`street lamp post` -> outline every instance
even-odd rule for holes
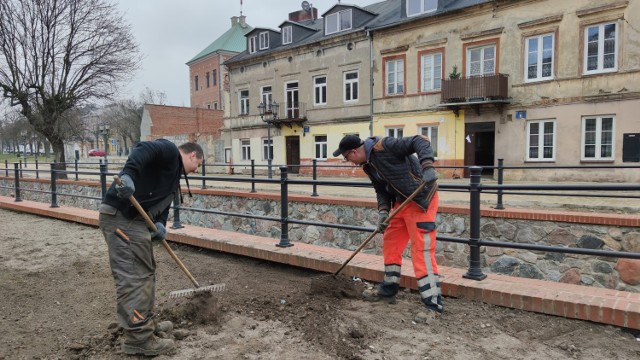
[[[107,160],[107,156],[109,147],[108,140],[110,130],[110,126],[107,122],[106,124],[99,125],[99,132],[103,137],[104,144],[105,148],[105,153],[104,158],[105,156],[105,163]]]
[[[272,150],[271,133],[270,129],[271,127],[271,123],[278,118],[278,113],[279,105],[274,100],[270,103],[266,104],[261,102],[258,106],[259,111],[262,121],[267,123],[268,133],[267,155],[268,171],[268,178],[271,179],[272,177]]]

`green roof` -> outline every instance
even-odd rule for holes
[[[243,27],[238,23],[234,25],[222,35],[186,63],[188,65],[191,63],[217,51],[242,52],[246,50],[246,40],[244,35],[253,29],[251,26],[247,25]]]

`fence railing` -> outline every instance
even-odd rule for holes
[[[551,246],[535,244],[515,243],[480,239],[480,228],[481,210],[480,205],[481,193],[487,191],[530,190],[555,191],[561,190],[589,192],[594,191],[640,191],[640,184],[616,184],[534,185],[481,184],[482,167],[470,167],[470,180],[468,184],[443,184],[438,186],[441,191],[463,191],[469,193],[469,238],[438,236],[440,241],[466,244],[469,248],[468,270],[463,276],[470,279],[481,280],[487,276],[481,271],[481,247],[500,247],[538,251],[622,258],[640,259],[640,253]],[[280,184],[280,199],[281,207],[279,216],[265,216],[200,208],[182,207],[179,202],[179,197],[174,198],[174,221],[172,228],[181,228],[180,213],[186,211],[233,216],[279,222],[281,226],[280,238],[276,246],[281,247],[293,246],[289,239],[289,225],[293,224],[326,227],[359,231],[373,231],[373,228],[355,226],[333,223],[294,219],[289,217],[289,185],[309,185],[316,186],[335,186],[366,187],[371,185],[366,182],[289,179],[287,166],[280,166],[280,179],[232,177],[228,178],[205,176],[193,176],[194,179],[213,182],[218,181],[251,182],[253,192],[256,183]],[[117,173],[109,172],[107,164],[102,163],[98,172],[82,172],[74,170],[57,170],[51,165],[50,180],[51,207],[58,207],[57,196],[78,196],[97,200],[101,198],[84,196],[77,194],[61,193],[57,192],[57,179],[61,173],[68,174],[88,174],[99,175],[102,198],[106,195],[108,178]],[[14,182],[15,202],[22,201],[21,191],[44,191],[21,188],[21,171],[36,171],[21,169],[14,163]]]

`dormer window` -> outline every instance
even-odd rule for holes
[[[251,54],[256,52],[256,36],[253,36],[248,38],[248,52]]]
[[[261,32],[259,35],[259,49],[261,50],[268,49],[269,47],[269,33],[267,32]]]
[[[282,44],[288,44],[292,43],[292,26],[286,26],[282,28]]]
[[[432,12],[436,11],[438,4],[438,0],[407,0],[406,4],[407,8],[407,16],[410,17]]]
[[[325,35],[336,33],[342,31],[348,30],[352,28],[352,10],[350,9],[345,10],[328,15],[325,18]]]

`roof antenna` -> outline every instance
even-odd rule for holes
[[[243,0],[240,0],[240,16],[242,16],[242,10]]]

